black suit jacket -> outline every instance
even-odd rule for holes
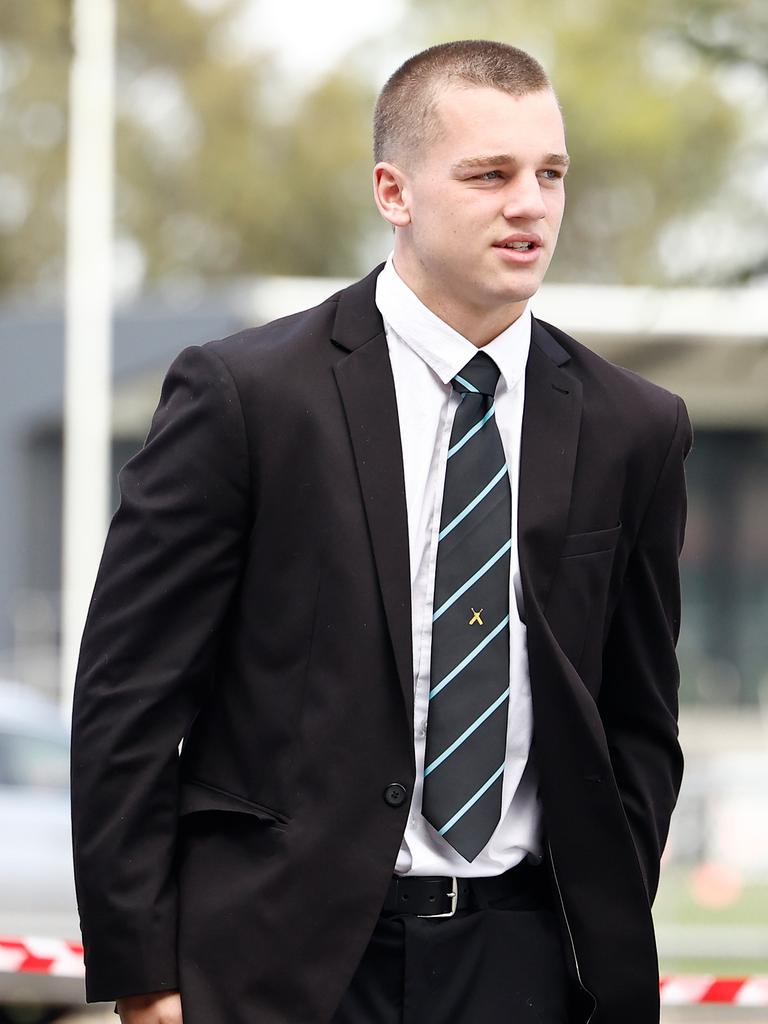
[[[90,1001],[180,986],[186,1024],[319,1024],[329,1021],[374,927],[403,835],[410,802],[393,808],[383,795],[393,781],[412,791],[414,773],[409,561],[402,458],[394,387],[383,326],[373,300],[377,270],[313,309],[179,354],[168,373],[145,446],[120,473],[121,501],[111,525],[83,639],[74,703],[72,784],[75,860]],[[601,358],[552,326],[534,319],[523,416],[518,534],[534,716],[534,746],[546,832],[582,982],[598,1002],[592,1024],[648,1024],[658,1018],[658,976],[650,907],[682,768],[676,725],[678,670],[675,653],[680,611],[678,564],[686,507],[683,461],[691,445],[691,427],[682,399]]]

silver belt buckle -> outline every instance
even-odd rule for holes
[[[450,892],[446,893],[451,899],[451,907],[449,911],[444,913],[430,914],[420,914],[415,916],[422,918],[446,918],[454,916],[457,908],[458,896],[458,885],[456,876],[451,876],[452,887]]]

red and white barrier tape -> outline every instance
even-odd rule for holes
[[[743,978],[718,978],[711,976],[700,976],[685,975],[661,978],[661,1005],[676,1006],[708,1004],[726,1004],[745,1007],[759,1007],[768,1006],[768,976],[755,976]]]
[[[79,943],[49,938],[0,938],[0,973],[36,973],[65,978],[79,978],[84,976],[83,946]]]
[[[662,978],[660,984],[662,1005],[675,1006],[710,1004],[727,1004],[746,1007],[768,1007],[768,975],[743,978],[718,978],[710,976],[681,975]],[[0,938],[0,973],[39,973],[59,977],[80,978],[84,976],[83,953],[82,943],[48,938]]]

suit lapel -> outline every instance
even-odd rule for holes
[[[344,408],[354,454],[395,661],[409,719],[413,720],[413,686],[410,567],[406,501],[401,441],[394,383],[383,324],[374,302],[375,280],[379,266],[370,276],[340,294],[333,340],[349,353],[334,366],[333,370]]]
[[[533,598],[544,611],[567,528],[573,478],[582,412],[582,388],[580,380],[560,367],[571,357],[535,317],[532,321],[532,336],[525,380],[525,395],[521,447],[518,516],[518,540],[521,575],[526,603]]]

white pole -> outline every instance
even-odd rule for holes
[[[71,705],[79,643],[108,523],[111,438],[111,356],[114,124],[115,0],[72,0],[73,61],[71,66],[67,200],[66,290],[66,346],[65,357],[61,655],[61,706],[66,715]]]

